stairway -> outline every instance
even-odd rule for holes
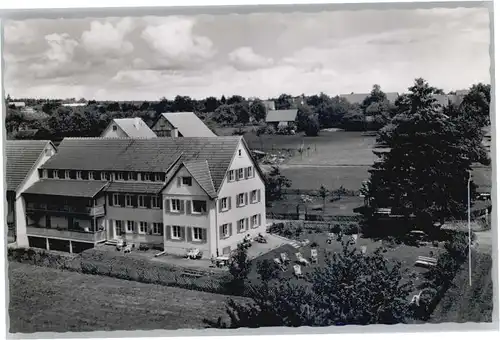
[[[108,240],[104,243],[105,245],[116,246],[117,244],[117,240],[115,239],[110,239],[112,240]]]

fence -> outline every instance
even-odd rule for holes
[[[311,214],[305,214],[303,220],[308,221],[317,221],[330,223],[334,222],[341,223],[358,223],[362,220],[362,216],[356,215],[333,215]],[[266,212],[266,219],[277,220],[301,220],[300,215],[296,213],[280,213]]]
[[[283,194],[288,195],[297,195],[320,196],[319,191],[319,189],[282,189]],[[359,190],[351,190],[345,189],[338,188],[334,189],[330,189],[329,188],[330,192],[328,196],[332,196],[332,191],[335,192],[334,196],[347,197],[352,197],[359,196],[360,193]]]

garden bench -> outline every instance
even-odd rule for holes
[[[415,266],[420,266],[427,267],[436,266],[437,264],[437,259],[435,258],[422,256],[418,256],[417,259],[416,263],[415,261]]]

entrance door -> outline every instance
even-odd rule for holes
[[[115,238],[114,227],[115,229],[114,223],[115,225],[115,221],[109,219],[107,227],[107,235],[108,240],[111,240]]]

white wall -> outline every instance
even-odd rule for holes
[[[101,137],[106,138],[124,138],[128,137],[127,135],[116,123],[112,122],[111,122],[109,126],[106,129],[101,135]],[[116,126],[117,128],[114,132],[112,126]]]
[[[151,129],[156,133],[156,131],[163,130],[170,130],[171,132],[171,136],[169,137],[178,137],[178,130],[172,126],[168,120],[163,116],[161,116],[156,123]],[[164,137],[166,136],[161,136]]]
[[[164,240],[165,250],[168,253],[180,255],[184,255],[187,249],[196,247],[203,251],[203,257],[208,258],[215,252],[212,240],[214,232],[212,226],[215,226],[215,203],[206,193],[193,178],[192,181],[192,186],[182,185],[178,185],[178,178],[185,176],[191,176],[187,169],[182,167],[163,192],[163,197],[164,213],[163,222],[165,226]],[[168,234],[170,229],[166,226],[172,226],[175,225],[189,227],[197,227],[206,229],[207,237],[207,243],[202,243],[175,240],[171,240]],[[207,204],[207,214],[196,214],[190,213],[187,204],[191,204],[191,200],[204,200]],[[179,213],[175,212],[170,212],[167,206],[172,199],[178,199],[184,201],[184,212]]]
[[[49,152],[47,154],[44,150],[31,170],[27,175],[24,181],[17,190],[16,195],[16,242],[18,246],[23,247],[28,247],[29,245],[27,236],[26,231],[26,206],[24,198],[22,197],[22,193],[31,186],[39,180],[39,167],[45,163],[48,159],[54,155],[56,151],[52,144],[48,143],[45,149]]]
[[[252,238],[260,233],[264,234],[266,230],[265,201],[265,187],[264,182],[255,168],[255,166],[242,142],[241,141],[228,170],[234,170],[251,166],[253,167],[254,177],[237,181],[229,182],[227,174],[223,183],[218,196],[218,201],[216,213],[217,215],[217,248],[222,255],[222,249],[228,246],[233,250],[243,239],[245,235],[250,234]],[[258,228],[252,229],[249,225],[249,229],[243,233],[238,233],[237,228],[237,220],[244,218],[250,218],[256,214],[261,214],[261,222]],[[232,223],[232,236],[221,240],[219,234],[220,226],[226,223]],[[243,207],[237,207],[236,202],[238,193],[248,192],[248,204]],[[231,210],[223,212],[219,211],[220,200],[225,197],[231,197]],[[250,192],[255,189],[260,190],[260,203],[250,204]],[[242,152],[240,157],[238,150]]]

